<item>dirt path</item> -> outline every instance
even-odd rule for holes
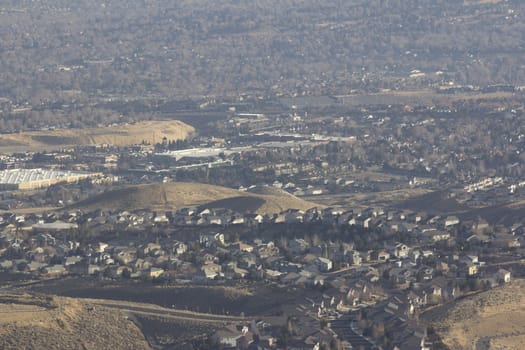
[[[189,321],[209,323],[217,323],[240,322],[246,321],[246,318],[240,317],[221,315],[202,313],[177,309],[171,309],[165,308],[155,305],[112,300],[92,299],[87,299],[90,303],[118,309],[122,311],[134,314],[140,314],[150,316],[164,317]]]

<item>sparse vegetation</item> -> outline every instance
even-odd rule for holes
[[[91,209],[103,208],[112,209],[135,210],[145,208],[160,210],[172,210],[192,206],[216,207],[219,200],[222,208],[240,209],[240,212],[251,212],[271,214],[279,213],[291,208],[305,210],[319,205],[301,200],[283,191],[273,192],[275,194],[254,194],[247,192],[243,192],[223,187],[197,183],[181,182],[152,184],[130,186],[101,194],[75,204],[76,208]],[[255,206],[250,204],[252,199],[256,201]]]
[[[5,349],[68,349],[72,348],[97,349],[105,348],[120,349],[150,349],[139,328],[120,311],[99,306],[95,307],[78,299],[29,295],[9,295],[9,303],[3,295],[0,301],[0,348]]]
[[[525,336],[525,330],[523,326],[525,318],[525,310],[523,306],[525,280],[516,280],[511,284],[489,290],[462,300],[448,310],[448,306],[444,306],[445,313],[439,320],[433,323],[433,327],[440,336],[446,346],[452,349],[470,349],[474,348],[481,349],[519,349]],[[439,314],[439,310],[431,311],[429,316]]]
[[[74,129],[64,129],[48,131],[40,131],[0,135],[0,144],[5,145],[3,150],[8,151],[14,147],[8,145],[14,144],[15,150],[40,150],[47,148],[50,150],[54,148],[62,148],[66,146],[98,145],[109,144],[120,146],[128,146],[145,142],[151,144],[160,143],[164,137],[170,140],[176,140],[185,139],[194,132],[194,128],[179,121],[148,121],[131,124],[100,128]]]

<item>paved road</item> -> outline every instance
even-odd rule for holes
[[[349,316],[345,316],[341,318],[330,322],[330,328],[337,333],[340,338],[347,341],[351,344],[353,349],[372,350],[377,350],[382,349],[375,345],[372,341],[356,332],[352,324],[352,320]]]

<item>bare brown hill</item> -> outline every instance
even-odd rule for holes
[[[194,132],[194,128],[178,120],[171,120],[167,121],[145,121],[132,124],[95,128],[77,129],[62,129],[45,131],[25,132],[14,134],[8,134],[0,135],[0,147],[2,150],[41,149],[77,145],[89,145],[110,144],[122,146],[137,144],[142,142],[155,143],[161,142],[164,137],[170,140],[178,140],[187,138],[190,134]]]
[[[130,186],[107,192],[77,203],[74,207],[86,209],[112,209],[135,210],[148,208],[155,210],[171,210],[195,206],[214,208],[225,208],[244,213],[248,212],[266,214],[274,214],[290,209],[306,210],[310,208],[321,206],[314,203],[305,201],[287,193],[260,194],[245,192],[223,187],[199,183],[177,182],[173,183],[160,183]]]
[[[0,295],[0,349],[139,349],[151,349],[140,330],[124,313],[118,310],[97,305],[78,299],[59,297],[38,296],[26,294],[22,295]]]
[[[523,349],[525,338],[525,295],[524,290],[525,280],[515,280],[509,284],[467,298],[460,301],[450,309],[444,311],[443,316],[435,315],[437,311],[432,311],[424,317],[434,320],[433,325],[445,344],[451,349],[473,349],[480,350],[513,349],[518,350]]]

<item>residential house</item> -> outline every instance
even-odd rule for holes
[[[497,281],[498,280],[502,281],[505,283],[509,283],[511,280],[511,272],[507,270],[503,269],[499,269],[496,274]]]
[[[401,243],[397,243],[393,248],[393,255],[400,259],[407,258],[409,254],[409,247],[406,245]]]
[[[407,284],[404,288],[408,287],[408,282],[413,279],[413,273],[410,269],[402,267],[394,267],[389,270],[389,274],[390,280],[392,283],[398,285],[398,287],[401,288],[399,285],[402,285]]]
[[[432,228],[433,229],[424,229],[421,234],[421,237],[427,241],[435,243],[441,241],[445,241],[449,239],[450,239],[450,233],[436,229]]]
[[[384,251],[380,251],[377,256],[377,260],[381,262],[385,262],[389,260],[390,258],[390,254],[386,251],[382,250]]]
[[[6,270],[11,269],[13,266],[13,261],[9,260],[4,260],[0,262],[0,268]]]
[[[424,289],[427,293],[430,299],[435,302],[442,302],[444,298],[455,297],[456,295],[456,287],[450,287],[448,280],[444,277],[436,277],[426,285]]]
[[[97,273],[101,271],[101,267],[97,265],[89,264],[87,267],[87,273],[88,275],[92,275]]]
[[[109,246],[108,244],[103,242],[98,242],[100,243],[95,244],[93,248],[96,252],[101,253],[105,251]]]
[[[521,244],[518,237],[514,236],[510,234],[502,233],[496,234],[492,242],[494,246],[502,248],[517,248],[521,246]]]
[[[203,254],[202,254],[197,257],[197,261],[203,264],[219,263],[219,258],[213,254],[207,252],[203,252]]]
[[[185,243],[179,242],[178,242],[174,244],[173,249],[173,253],[176,255],[180,255],[185,253],[188,251],[188,247]]]
[[[477,264],[479,263],[479,259],[477,255],[467,255],[461,258],[462,263],[463,262],[469,264]]]
[[[362,218],[356,217],[352,217],[348,222],[348,224],[349,226],[364,227],[364,220]]]
[[[222,268],[220,265],[214,263],[210,263],[201,266],[201,270],[204,274],[207,279],[214,279],[220,276],[221,276]]]
[[[410,292],[409,290],[407,297],[411,305],[412,305],[416,308],[418,308],[426,306],[428,302],[428,299],[427,294],[425,290],[411,290]]]
[[[143,247],[142,248],[143,254],[146,255],[154,254],[155,251],[160,251],[162,247],[161,246],[160,244],[156,243],[151,243],[151,242],[149,243]]]
[[[264,216],[260,214],[246,214],[244,217],[245,221],[249,226],[253,226],[258,225],[264,222],[268,221],[268,217]]]
[[[236,256],[238,264],[239,267],[247,269],[251,269],[251,268],[256,266],[257,262],[257,257],[252,253],[242,252],[241,254],[237,255]]]
[[[133,261],[135,261],[137,252],[136,248],[128,247],[130,248],[126,248],[117,251],[116,258],[121,264],[126,265],[132,262]]]
[[[247,270],[237,267],[237,264],[234,262],[230,262],[226,267],[224,271],[224,275],[226,279],[242,279],[247,277],[249,273]]]
[[[71,257],[66,257],[64,264],[66,266],[73,265],[78,263],[82,261],[83,259],[83,257],[77,256],[69,256]]]
[[[438,271],[444,273],[448,273],[450,269],[448,263],[447,263],[443,261],[437,261],[436,264],[435,268],[437,272]]]
[[[253,252],[254,248],[254,247],[248,244],[241,242],[235,242],[237,243],[232,243],[229,247],[229,249],[236,251],[238,251],[249,252],[249,253]]]
[[[222,225],[223,223],[223,219],[219,216],[213,215],[211,215],[206,217],[206,224],[209,225]]]
[[[67,272],[66,268],[62,265],[51,265],[53,266],[48,266],[43,268],[42,272],[47,275],[50,276],[60,276],[66,274]]]
[[[353,250],[348,253],[349,261],[350,259],[350,264],[357,266],[359,266],[362,264],[362,260],[363,260],[360,253],[357,251]]]
[[[240,216],[232,216],[232,217],[229,222],[229,224],[234,225],[241,225],[245,223],[245,218]]]
[[[460,222],[459,218],[456,216],[450,216],[446,217],[443,224],[445,228],[449,228],[453,226],[458,225]]]
[[[41,269],[47,266],[47,264],[45,263],[41,263],[34,261],[32,261],[28,263],[26,269],[31,272],[37,272]]]
[[[292,254],[296,254],[296,255],[304,253],[310,246],[304,239],[300,239],[296,238],[297,239],[290,240],[288,243],[288,249]]]
[[[225,238],[224,234],[220,233],[216,233],[214,234],[201,234],[199,237],[199,242],[202,246],[206,247],[210,247],[214,245],[224,245],[225,243]]]
[[[132,265],[133,266],[135,271],[141,271],[149,269],[151,266],[152,268],[152,264],[149,260],[140,258],[136,260]]]
[[[467,263],[466,266],[466,274],[469,276],[473,276],[477,274],[479,270],[479,269],[478,265],[471,263]]]
[[[264,271],[264,278],[268,279],[269,280],[278,280],[283,273],[282,273],[279,271],[267,269],[265,270]]]
[[[304,214],[305,214],[304,211],[300,210],[289,210],[285,215],[285,222],[288,223],[301,223],[303,222]]]
[[[276,246],[275,246],[274,242],[271,241],[265,244],[260,244],[258,247],[258,253],[260,258],[263,259],[273,256],[275,256],[279,255],[280,249]]]
[[[333,269],[333,264],[331,260],[326,258],[320,257],[318,257],[316,262],[319,268],[319,271],[322,272],[327,272]]]
[[[253,336],[249,330],[248,326],[240,326],[239,328],[235,325],[229,325],[215,332],[212,337],[217,343],[227,348],[232,348],[237,349],[241,339],[245,337],[248,343],[253,340]]]
[[[148,270],[147,275],[148,277],[153,278],[159,278],[164,272],[165,271],[161,268],[156,267],[152,267]]]
[[[165,224],[169,223],[169,219],[166,215],[166,213],[155,213],[155,218],[154,216],[153,222],[157,224]]]

